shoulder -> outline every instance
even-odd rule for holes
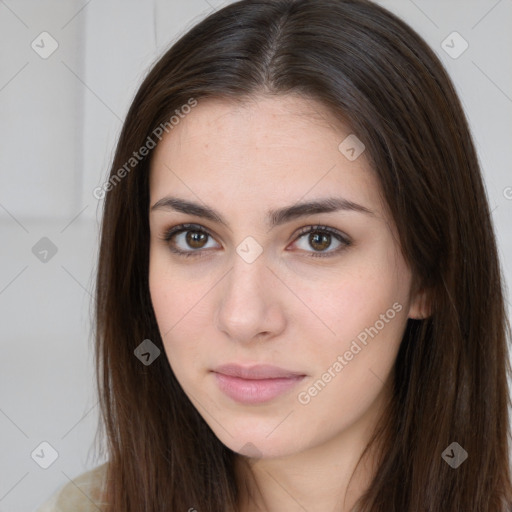
[[[98,512],[100,505],[104,504],[102,497],[104,487],[106,479],[107,462],[97,467],[80,475],[64,485],[43,504],[35,512]]]

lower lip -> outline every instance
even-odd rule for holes
[[[297,385],[305,376],[299,376],[287,378],[257,379],[245,379],[218,373],[214,373],[220,389],[229,397],[238,402],[246,404],[255,404],[267,402],[286,392]]]

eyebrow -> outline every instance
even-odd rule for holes
[[[321,199],[307,202],[299,203],[267,212],[267,222],[270,228],[287,223],[297,218],[314,214],[335,212],[340,211],[353,211],[370,215],[374,215],[374,212],[364,206],[340,197],[329,197]],[[212,208],[204,205],[187,200],[175,197],[167,196],[157,201],[151,208],[150,211],[159,210],[171,210],[204,218],[223,225],[229,228],[228,224],[221,214]]]

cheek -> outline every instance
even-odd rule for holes
[[[178,298],[183,299],[183,295],[174,293],[176,282],[162,278],[150,281],[150,290],[153,307],[164,348],[165,354],[174,373],[179,382],[187,382],[187,374],[182,370],[190,367],[192,362],[196,360],[200,353],[199,346],[193,341],[201,338],[191,328],[195,323],[189,321],[192,314],[186,300],[178,300]]]
[[[219,284],[221,277],[210,269],[201,270],[199,265],[179,266],[169,263],[169,258],[164,255],[154,255],[150,262],[149,285],[152,303],[163,344],[165,355],[174,374],[182,389],[198,411],[207,422],[212,418],[221,418],[225,413],[211,397],[212,389],[203,381],[212,356],[217,354],[225,347],[217,345],[219,334],[213,329],[213,298],[216,292],[215,286]],[[209,424],[215,430],[217,423]]]
[[[393,272],[383,273],[380,271],[358,273],[324,286],[325,294],[315,295],[313,307],[322,312],[322,319],[335,333],[327,331],[316,344],[309,343],[304,353],[303,361],[311,361],[311,376],[298,391],[297,400],[307,415],[311,430],[323,431],[327,437],[342,425],[347,426],[355,422],[368,411],[382,391],[392,371],[407,320],[407,303],[406,282],[397,281]],[[326,414],[329,418],[330,430],[325,430]],[[313,339],[312,321],[307,338]]]
[[[186,323],[195,306],[199,304],[208,286],[208,282],[205,282],[188,274],[186,270],[179,269],[171,263],[167,250],[157,247],[150,250],[149,273],[149,287],[152,303],[163,341],[181,324]]]
[[[357,324],[364,321],[377,320],[380,313],[384,313],[396,301],[403,302],[408,300],[409,279],[405,270],[400,278],[398,274],[392,267],[366,265],[362,264],[359,268],[351,269],[344,273],[335,274],[330,278],[323,281],[321,286],[311,288],[306,292],[306,297],[310,296],[314,305],[330,319],[333,325],[344,326],[347,322]]]
[[[301,291],[304,296],[309,297],[308,303],[320,318],[325,326],[321,341],[322,350],[312,346],[310,356],[320,363],[322,368],[329,368],[339,355],[345,355],[351,369],[351,373],[362,367],[366,369],[373,367],[385,376],[395,359],[407,320],[407,313],[409,305],[410,274],[404,263],[393,253],[382,250],[374,252],[369,258],[359,258],[357,263],[346,267],[347,272],[339,272],[331,279],[323,281],[319,287],[311,286]],[[311,326],[308,332],[312,332],[313,318],[309,317]]]
[[[199,360],[201,355],[200,339],[204,339],[206,325],[205,320],[208,292],[214,286],[215,282],[211,277],[198,278],[197,273],[195,279],[186,272],[178,271],[175,266],[170,265],[166,256],[157,254],[150,255],[149,287],[151,299],[161,337],[167,357],[172,368],[178,379],[187,377],[181,374],[181,369],[190,366],[182,363]]]
[[[329,301],[330,306],[328,312],[333,330],[340,339],[354,338],[367,329],[376,326],[380,333],[391,335],[396,332],[396,324],[403,322],[403,315],[398,314],[406,309],[407,294],[402,293],[400,287],[386,275],[377,279],[367,278],[358,279],[354,282],[345,282],[343,288],[338,288]]]

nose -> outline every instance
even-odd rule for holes
[[[216,327],[234,341],[245,343],[255,340],[269,339],[279,335],[284,331],[286,324],[286,316],[279,291],[283,286],[267,266],[267,263],[262,254],[255,262],[248,263],[236,254],[233,267],[226,277],[217,291],[219,297],[215,320]]]

